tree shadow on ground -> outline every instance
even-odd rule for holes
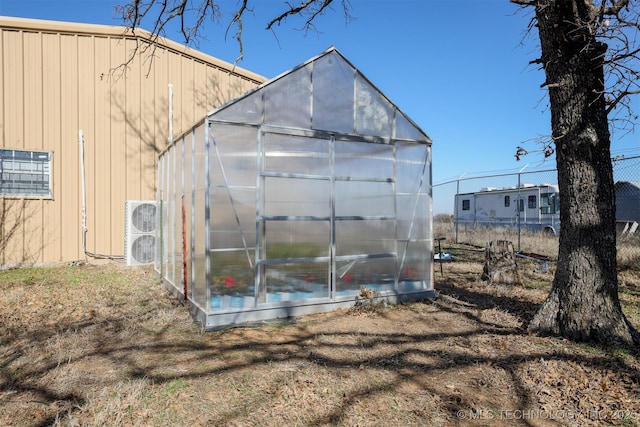
[[[118,307],[119,312],[77,321],[63,318],[54,326],[28,319],[0,336],[5,351],[0,360],[0,420],[11,420],[9,412],[23,412],[24,425],[43,426],[63,422],[127,419],[134,424],[154,423],[154,418],[144,418],[145,411],[156,412],[155,418],[176,425],[231,425],[261,421],[261,425],[354,425],[365,420],[374,423],[465,424],[462,415],[503,416],[502,410],[536,409],[545,411],[598,409],[598,416],[611,416],[612,406],[638,414],[637,385],[640,381],[637,359],[555,339],[529,336],[513,318],[529,319],[537,305],[519,296],[495,295],[451,281],[439,285],[440,299],[386,308],[376,315],[364,316],[347,311],[305,317],[294,323],[200,333],[182,306],[160,291],[143,311],[136,301]],[[139,382],[144,392],[124,408],[119,405],[129,383]],[[535,425],[537,420],[517,418],[503,419],[501,425]],[[174,419],[170,418],[176,401],[180,402]],[[109,413],[101,407],[124,413]],[[111,390],[99,399],[100,391]],[[50,354],[57,345],[59,354]]]
[[[510,286],[502,285],[493,285],[475,286],[472,288],[460,284],[456,280],[450,279],[446,279],[438,283],[438,292],[442,294],[449,295],[480,310],[496,308],[510,313],[523,321],[525,325],[529,323],[540,307],[540,303],[535,303],[523,296],[509,295],[504,295],[510,292]],[[497,288],[501,291],[501,295],[496,295]],[[484,291],[478,290],[484,288]]]

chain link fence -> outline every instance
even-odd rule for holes
[[[521,171],[478,176],[460,175],[457,179],[433,185],[433,208],[435,233],[457,243],[485,245],[484,238],[512,240],[518,251],[539,251],[551,257],[557,257],[557,235],[559,231],[559,199],[557,193],[557,170],[553,168],[530,170],[526,166]],[[619,266],[636,268],[640,261],[640,156],[612,159],[616,194],[617,246]]]

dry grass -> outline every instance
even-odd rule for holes
[[[114,264],[31,269],[0,272],[0,425],[15,426],[298,426],[599,425],[638,425],[640,417],[640,365],[637,353],[528,335],[524,327],[548,292],[550,275],[524,272],[525,287],[490,286],[479,280],[482,253],[460,249],[457,262],[444,265],[442,276],[437,272],[438,300],[372,309],[354,309],[303,317],[295,322],[203,333],[198,330],[185,308],[168,295],[149,268],[127,268]],[[640,327],[640,276],[626,271],[621,278],[621,299],[632,323]]]
[[[545,255],[553,258],[557,258],[558,250],[558,236],[551,235],[546,233],[536,232],[532,232],[528,230],[521,230],[520,240],[516,228],[507,228],[499,227],[495,228],[459,226],[457,230],[452,221],[438,221],[434,223],[434,235],[437,236],[445,237],[447,243],[459,243],[484,248],[489,241],[500,240],[507,240],[513,242],[515,250],[518,250],[518,243],[520,243],[520,249],[524,252],[533,252]]]
[[[531,252],[544,255],[556,260],[558,255],[558,236],[522,229],[519,239],[516,228],[501,228],[469,227],[459,226],[457,231],[452,220],[441,219],[434,222],[434,235],[446,238],[445,244],[458,243],[485,248],[489,241],[498,240],[507,240],[513,242],[514,247],[517,251],[519,242],[521,252]],[[619,237],[617,243],[617,262],[620,270],[635,269],[640,268],[640,235],[631,237]]]
[[[623,270],[634,269],[640,269],[640,236],[635,236],[631,238],[619,238],[617,243],[618,253],[618,267]]]

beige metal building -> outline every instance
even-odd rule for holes
[[[105,257],[120,257],[124,254],[125,200],[152,200],[156,198],[157,155],[169,142],[170,134],[179,135],[189,129],[209,111],[255,87],[266,80],[261,76],[168,40],[151,41],[150,34],[142,31],[133,34],[122,27],[105,26],[0,17],[0,42],[2,57],[0,72],[0,127],[2,138],[0,149],[0,266],[42,264]]]

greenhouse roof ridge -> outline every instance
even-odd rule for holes
[[[231,100],[226,103],[207,113],[206,117],[210,117],[219,113],[239,102],[287,77],[293,73],[330,54],[335,53],[347,65],[353,69],[354,73],[369,85],[387,102],[413,126],[419,133],[423,135],[426,143],[430,145],[432,142],[431,138],[405,113],[391,100],[372,82],[349,60],[333,45],[324,51],[314,56],[300,64],[291,68],[248,91],[236,98]],[[198,124],[203,123],[199,120]]]

